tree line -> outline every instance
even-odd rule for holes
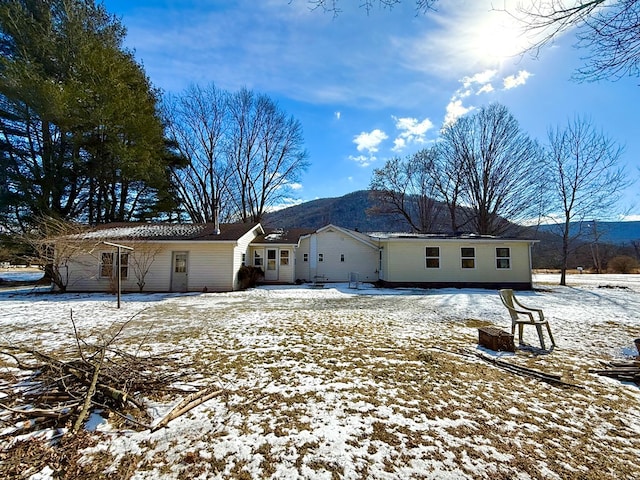
[[[605,217],[614,212],[622,191],[630,183],[624,170],[618,163],[622,150],[613,140],[598,130],[588,119],[576,118],[565,126],[549,129],[548,145],[541,145],[529,137],[520,127],[518,122],[502,104],[492,104],[443,127],[440,137],[432,146],[407,157],[391,159],[381,168],[374,171],[370,187],[377,201],[377,212],[400,214],[414,232],[434,233],[442,223],[449,226],[443,230],[454,233],[467,232],[484,235],[518,234],[512,229],[519,225],[534,224],[544,220],[553,222],[558,236],[562,238],[561,253],[562,284],[564,284],[569,257],[586,232],[570,227]]]
[[[11,0],[0,3],[0,216],[0,224],[7,231],[27,232],[47,217],[93,225],[112,222],[156,219],[202,222],[224,220],[259,221],[268,207],[280,200],[307,165],[301,124],[266,96],[244,89],[230,94],[215,87],[192,87],[179,96],[164,96],[152,86],[143,69],[123,45],[126,32],[120,21],[92,0]]]

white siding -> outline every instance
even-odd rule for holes
[[[350,272],[358,272],[360,281],[369,282],[374,282],[378,280],[377,267],[378,252],[376,246],[357,239],[357,233],[351,234],[347,231],[330,226],[302,239],[296,255],[296,277],[305,280],[312,280],[315,275],[322,275],[330,282],[348,282]],[[307,263],[302,260],[305,253],[309,255]],[[318,261],[321,254],[323,261]],[[316,249],[311,248],[315,244]]]
[[[391,282],[444,282],[448,283],[465,282],[481,283],[486,282],[531,282],[529,243],[525,242],[457,240],[392,239],[383,243],[383,280]],[[440,268],[426,268],[426,246],[439,247],[440,253]],[[505,247],[510,248],[510,269],[500,269],[496,267],[496,248]],[[475,251],[475,269],[461,268],[461,251],[462,247],[473,247]]]

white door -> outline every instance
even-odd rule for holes
[[[278,281],[278,266],[277,257],[278,249],[267,249],[266,254],[265,277],[265,281]]]
[[[173,252],[172,259],[171,291],[176,292],[186,292],[188,288],[188,252]]]

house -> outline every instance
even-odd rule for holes
[[[297,271],[298,260],[296,254],[299,247],[301,237],[306,237],[315,231],[308,229],[292,229],[288,230],[276,229],[260,235],[253,239],[249,246],[248,258],[251,260],[246,264],[262,269],[264,273],[264,279],[265,283],[282,284],[291,284],[301,278]]]
[[[238,272],[245,259],[250,241],[265,232],[260,224],[222,224],[218,226],[212,223],[202,224],[111,224],[96,228],[92,231],[64,238],[65,245],[74,244],[73,253],[66,261],[67,291],[113,291],[118,263],[121,271],[121,287],[123,291],[172,292],[203,291],[231,291],[239,289]],[[122,245],[133,250],[121,250],[121,262],[117,257],[117,248],[113,245]],[[67,248],[59,240],[55,249]]]
[[[76,248],[66,261],[67,291],[113,291],[119,264],[123,291],[231,291],[239,289],[238,273],[242,265],[253,266],[263,270],[265,284],[291,284],[301,282],[346,282],[355,277],[359,281],[394,287],[406,286],[431,288],[460,287],[532,289],[531,247],[536,241],[473,235],[456,236],[388,233],[366,234],[330,224],[317,230],[299,229],[265,231],[260,224],[221,224],[218,229],[214,224],[117,224],[100,227],[89,232],[67,238]],[[119,262],[117,245],[124,247]]]
[[[375,234],[371,236],[379,243],[379,278],[382,285],[394,287],[403,286],[416,286],[428,288],[458,287],[463,288],[509,288],[523,290],[532,288],[531,246],[538,241],[518,239],[509,239],[491,236],[467,235],[453,236],[418,234]]]
[[[377,269],[378,245],[367,235],[333,225],[328,225],[317,230],[299,229],[271,231],[254,239],[250,245],[250,256],[253,266],[264,269],[264,283],[280,283],[311,282],[321,278],[323,282],[348,282],[352,273],[357,273],[359,280],[372,283],[378,280]]]

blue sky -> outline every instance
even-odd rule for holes
[[[341,195],[368,187],[374,169],[382,167],[388,158],[408,155],[434,142],[443,123],[481,106],[496,102],[506,105],[528,134],[545,143],[548,129],[579,116],[587,118],[625,148],[622,161],[631,177],[638,177],[640,162],[640,131],[637,111],[640,94],[640,78],[626,78],[615,82],[579,83],[570,79],[585,52],[572,48],[576,40],[570,33],[542,51],[536,58],[517,55],[527,42],[509,15],[491,9],[496,0],[440,0],[434,13],[416,14],[414,0],[405,0],[391,10],[376,8],[369,12],[357,7],[359,0],[341,0],[340,16],[310,10],[307,0],[103,0],[106,9],[120,18],[128,30],[126,46],[134,51],[154,85],[166,92],[179,93],[191,84],[205,85],[214,82],[217,87],[234,92],[243,86],[268,95],[302,123],[311,165],[297,186],[297,202]],[[640,218],[640,198],[637,185],[626,192],[620,208]],[[513,8],[519,1],[503,0],[497,4]]]

